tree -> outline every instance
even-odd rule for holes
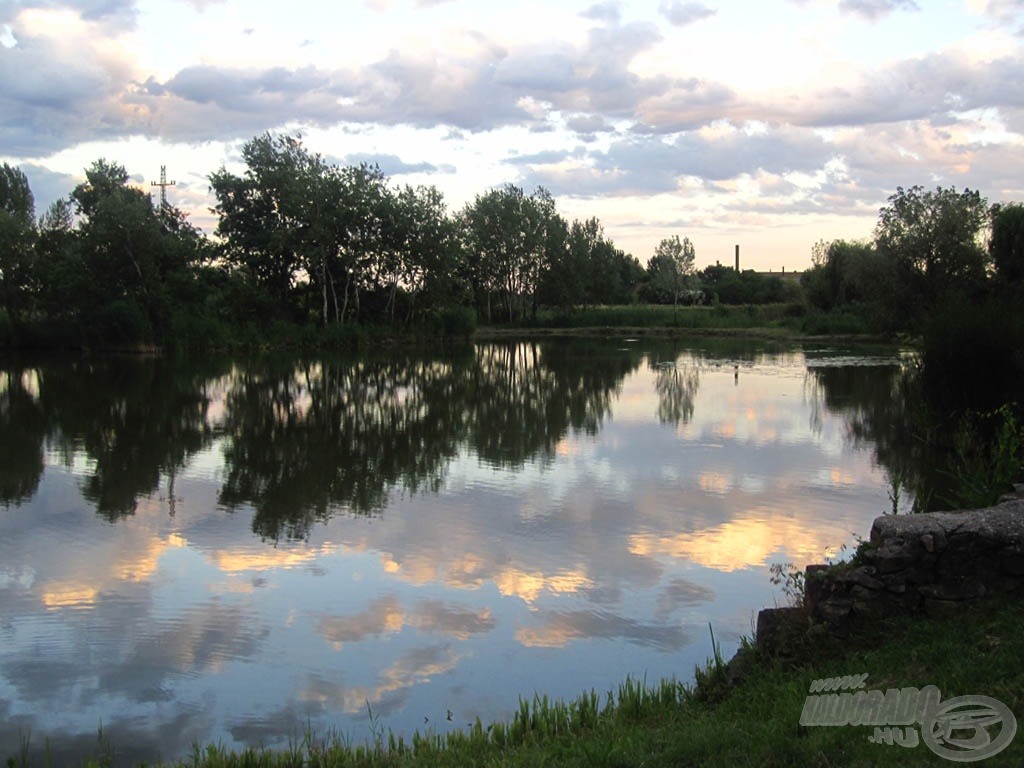
[[[288,305],[292,287],[302,263],[296,245],[296,195],[302,196],[300,172],[312,161],[297,138],[266,133],[251,140],[243,146],[242,155],[248,167],[241,178],[222,168],[209,177],[218,204],[213,210],[219,217],[217,232],[224,242],[224,256],[228,263],[245,271],[270,300],[272,311],[279,312]]]
[[[521,188],[509,184],[478,196],[464,210],[461,216],[464,230],[467,268],[478,305],[485,307],[489,321],[492,315],[492,300],[496,299],[503,305],[507,319],[525,316],[528,306],[536,311],[541,275],[560,245],[560,236],[565,230],[565,225],[555,210],[554,200],[546,190],[540,189],[528,197]]]
[[[694,274],[695,250],[689,238],[679,239],[678,234],[662,240],[658,245],[647,269],[654,284],[672,296],[674,311],[674,322],[677,317],[678,303],[687,289],[689,278]]]
[[[178,307],[183,298],[179,291],[189,281],[191,269],[206,247],[200,232],[190,225],[183,213],[168,205],[157,210],[147,192],[129,185],[125,167],[100,159],[86,169],[86,181],[76,186],[70,197],[80,221],[72,239],[67,235],[68,209],[61,204],[51,207],[43,221],[48,264],[41,268],[41,274],[58,274],[61,288],[58,292],[69,301],[74,315],[92,336],[104,343],[171,342],[175,314],[187,314],[191,310]]]
[[[74,207],[70,197],[56,199],[39,219],[34,268],[37,307],[45,318],[52,321],[74,321],[78,319],[81,299],[89,289],[84,283],[88,280],[79,245],[78,233],[74,229]]]
[[[982,242],[983,230],[989,219],[987,203],[979,192],[965,189],[960,193],[953,187],[928,191],[918,185],[906,190],[900,187],[881,211],[875,234],[875,244],[879,251],[893,261],[899,295],[896,299],[905,306],[926,313],[941,299],[951,294],[966,295],[985,281],[989,259]]]
[[[400,255],[399,281],[411,293],[407,321],[411,318],[418,301],[421,309],[450,307],[461,302],[462,292],[458,278],[460,252],[453,223],[448,217],[442,193],[434,186],[413,187],[406,185],[394,197],[396,247]],[[390,308],[394,311],[393,296]]]
[[[1005,205],[994,205],[991,214],[992,231],[989,250],[998,279],[1005,284],[1018,285],[1024,282],[1024,204],[1014,203]]]
[[[21,170],[4,163],[0,168],[0,300],[12,324],[17,325],[27,300],[28,287],[31,276],[32,247],[35,234],[34,219],[34,201],[27,178]]]

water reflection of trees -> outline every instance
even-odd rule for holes
[[[112,520],[135,511],[138,499],[157,490],[162,475],[183,467],[189,457],[209,443],[212,434],[206,418],[207,401],[203,385],[211,371],[185,367],[161,358],[107,358],[45,364],[26,370],[11,366],[4,371],[6,385],[0,400],[0,450],[5,454],[0,475],[0,498],[7,503],[23,501],[34,492],[42,472],[44,447],[50,449],[69,467],[80,454],[87,456],[87,475],[81,486],[84,497],[95,505],[99,513]]]
[[[440,358],[396,354],[383,356],[329,359],[296,364],[292,361],[260,362],[240,370],[227,397],[225,464],[226,474],[219,501],[230,509],[249,503],[255,511],[254,530],[266,537],[303,536],[315,521],[325,519],[339,509],[365,514],[382,508],[395,485],[411,492],[437,487],[465,429],[458,386],[468,362],[464,356],[451,355]]]
[[[639,354],[631,352],[608,354],[606,347],[579,342],[551,341],[543,343],[515,344],[494,344],[479,348],[476,366],[470,376],[466,397],[468,446],[480,457],[497,466],[517,467],[534,457],[551,458],[557,445],[570,429],[592,434],[597,432],[608,413],[625,376],[639,365]]]
[[[338,510],[366,514],[381,510],[394,490],[413,493],[439,487],[452,458],[465,446],[490,464],[515,467],[535,457],[548,457],[569,430],[597,431],[623,378],[637,363],[625,357],[575,356],[566,345],[509,343],[431,354],[404,352],[271,364],[264,361],[239,371],[227,399],[225,464],[226,474],[219,501],[231,510],[247,503],[255,510],[254,529],[264,537],[302,537],[315,521],[328,518]]]
[[[694,404],[699,385],[699,368],[695,365],[688,365],[678,361],[671,363],[663,363],[656,366],[656,376],[655,385],[658,396],[658,408],[657,415],[661,423],[676,425],[689,423],[694,413]]]
[[[0,503],[20,503],[33,496],[40,482],[46,449],[83,474],[82,495],[110,520],[135,512],[139,499],[153,494],[186,467],[191,457],[220,440],[225,464],[218,502],[227,510],[252,507],[256,532],[270,538],[305,536],[312,524],[337,512],[372,513],[383,508],[393,490],[412,493],[438,488],[452,459],[464,450],[495,466],[518,467],[531,460],[552,458],[560,441],[571,431],[596,432],[607,416],[624,377],[639,365],[641,352],[609,351],[607,345],[549,341],[534,343],[499,343],[425,353],[407,350],[300,360],[273,357],[238,363],[107,357],[0,370]]]
[[[812,421],[820,420],[821,409],[844,416],[848,436],[856,444],[872,447],[877,464],[884,468],[894,486],[901,487],[914,495],[917,509],[926,510],[947,508],[956,482],[952,438],[957,417],[948,411],[935,406],[923,392],[920,367],[912,362],[901,365],[877,366],[822,366],[809,368],[812,405]]]
[[[14,366],[0,372],[0,504],[13,505],[26,501],[35,493],[42,475],[44,463],[42,445],[46,430],[46,420],[38,401],[32,392],[34,372],[18,366]]]

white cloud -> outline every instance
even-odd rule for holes
[[[915,0],[840,0],[839,7],[841,11],[857,14],[871,20],[875,20],[897,11],[904,10],[921,10]]]
[[[715,15],[716,11],[700,3],[694,2],[683,2],[679,0],[675,0],[671,3],[663,2],[659,9],[660,13],[666,17],[674,26],[686,26],[711,17]]]
[[[6,159],[63,174],[74,173],[65,156],[101,145],[112,159],[145,143],[149,156],[134,161],[138,173],[156,150],[170,164],[201,179],[215,168],[191,168],[187,145],[217,145],[207,155],[227,158],[231,145],[264,131],[301,128],[325,141],[312,148],[339,157],[374,158],[395,173],[435,174],[456,207],[475,192],[502,181],[541,182],[601,209],[600,196],[648,208],[697,189],[724,202],[706,210],[706,222],[733,210],[724,201],[760,211],[766,206],[853,215],[873,196],[928,175],[1011,191],[1019,186],[1010,176],[1024,131],[1024,60],[1017,45],[1024,9],[1020,0],[974,0],[969,8],[896,0],[816,0],[738,5],[665,0],[655,6],[605,1],[586,6],[528,0],[511,11],[470,1],[394,0],[383,14],[356,3],[342,12],[297,1],[287,15],[276,5],[255,1],[26,0],[0,7],[0,144]],[[737,191],[798,173],[820,181],[818,191],[757,201]],[[837,160],[845,161],[849,178],[837,182],[824,169]],[[759,137],[744,129],[756,123],[764,127]],[[921,29],[909,47],[907,29]],[[317,23],[301,22],[316,9]]]

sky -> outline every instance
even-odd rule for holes
[[[169,200],[209,235],[216,229],[207,177],[222,167],[241,174],[241,146],[264,131],[300,134],[308,148],[339,164],[378,163],[394,184],[435,185],[454,212],[495,185],[548,188],[566,219],[598,217],[616,245],[646,263],[663,237],[690,237],[700,265],[731,262],[738,244],[743,268],[792,271],[808,267],[817,240],[870,238],[880,209],[899,187],[970,187],[994,202],[1024,199],[1024,0],[518,0],[515,4],[480,0],[288,0],[0,0],[0,161],[19,166],[30,179],[38,213],[84,178],[83,170],[99,157],[122,163],[137,185],[149,189],[166,164]]]

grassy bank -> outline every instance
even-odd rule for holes
[[[510,724],[477,725],[442,736],[417,734],[411,741],[397,740],[377,728],[370,744],[358,745],[310,736],[286,750],[231,752],[215,746],[199,748],[179,765],[214,768],[226,766],[511,766],[876,766],[950,765],[922,743],[912,748],[868,742],[875,729],[867,726],[803,727],[798,723],[810,683],[816,679],[868,673],[866,690],[937,685],[944,701],[959,695],[988,695],[1006,704],[1020,719],[1024,711],[1024,602],[991,603],[966,609],[956,620],[904,619],[888,621],[838,646],[835,641],[808,646],[805,660],[796,666],[749,656],[738,679],[728,682],[732,674],[719,658],[698,671],[696,686],[667,681],[650,687],[629,680],[614,691],[586,694],[567,704],[540,698],[522,704]],[[1024,765],[1024,735],[1019,735],[1006,750],[980,764],[987,767]],[[116,744],[112,752],[89,764],[102,765],[116,759]],[[16,755],[7,762],[12,767],[24,764]]]
[[[510,324],[489,327],[525,329],[557,329],[566,330],[600,328],[658,329],[671,332],[728,332],[753,331],[774,336],[794,335],[809,336],[865,336],[874,334],[874,329],[858,316],[842,311],[824,312],[808,307],[798,302],[791,303],[698,306],[642,305],[599,306],[572,310],[541,309],[534,317]]]

